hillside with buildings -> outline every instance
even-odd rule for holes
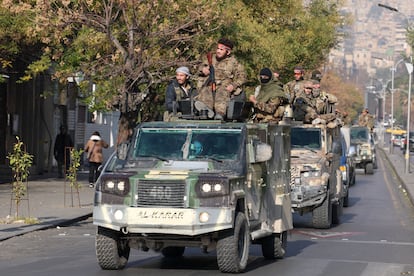
[[[414,6],[411,0],[388,0],[382,1],[360,0],[346,0],[343,10],[343,14],[348,14],[352,20],[352,25],[346,28],[346,37],[339,47],[331,52],[330,59],[330,64],[335,68],[342,71],[349,79],[353,79],[358,82],[358,75],[362,75],[374,76],[379,68],[391,68],[394,61],[398,60],[401,56],[410,54],[410,48],[406,41],[406,28],[411,22],[410,18],[414,13]],[[379,3],[397,8],[399,12],[395,12],[378,6]]]
[[[412,51],[406,39],[407,28],[413,24],[414,6],[412,0],[345,0],[342,13],[351,18],[352,23],[344,28],[345,36],[342,42],[330,53],[328,69],[336,71],[347,80],[364,89],[365,106],[381,120],[391,113],[391,102],[383,90],[386,86],[390,87],[391,70],[402,57],[410,56]],[[406,96],[397,93],[394,118],[400,117],[400,123],[404,123],[404,111],[399,103],[403,102]],[[402,61],[394,74],[408,75]],[[397,10],[382,7],[377,4],[385,5]]]

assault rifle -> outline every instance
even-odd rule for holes
[[[209,83],[211,86],[211,90],[213,94],[213,96],[216,91],[215,73],[215,69],[212,63],[212,54],[210,51],[208,54],[207,52],[207,57],[208,61],[210,74],[209,75]]]
[[[213,100],[213,110],[214,112],[215,98],[216,88],[215,73],[215,69],[212,63],[212,53],[208,51],[207,56],[209,66],[209,70],[210,72],[208,81],[211,87],[212,96]]]

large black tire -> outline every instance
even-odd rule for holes
[[[337,204],[333,204],[332,207],[332,223],[335,224],[339,224],[340,222],[340,218],[343,212],[343,199],[341,199]]]
[[[327,196],[322,204],[313,210],[312,215],[312,223],[314,228],[323,229],[327,229],[331,227],[332,223],[332,204],[330,201],[329,189],[327,192]]]
[[[343,200],[343,207],[348,207],[349,205],[349,187],[348,187],[346,195]]]
[[[354,170],[354,172],[350,182],[350,186],[354,186],[356,182],[356,174]]]
[[[250,237],[249,229],[247,221],[245,216],[242,212],[237,213],[234,228],[231,235],[225,237],[218,240],[217,245],[217,260],[218,266],[221,272],[234,273],[238,273],[244,271],[245,267],[246,267],[249,255]]]
[[[272,260],[275,259],[281,259],[285,256],[287,245],[287,231],[285,231],[280,234],[276,233],[275,233],[270,236],[263,238],[261,242],[262,252],[264,258]]]
[[[374,172],[373,164],[371,163],[367,163],[365,167],[365,174],[373,174]]]
[[[183,256],[185,249],[185,247],[180,247],[170,246],[172,247],[167,247],[163,248],[161,252],[164,257],[169,258],[177,258]]]
[[[121,239],[119,234],[111,230],[100,227],[98,227],[96,236],[95,241],[95,246],[98,263],[102,269],[109,270],[118,270],[123,269],[126,265],[128,261],[130,252],[130,248],[126,239]]]

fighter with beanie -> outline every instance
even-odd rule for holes
[[[250,102],[252,102],[254,106],[254,118],[253,118],[255,122],[279,122],[283,117],[284,109],[284,105],[288,103],[288,100],[282,88],[278,82],[274,81],[274,75],[272,70],[268,68],[264,68],[260,70],[259,77],[260,85],[257,89],[257,95],[251,95],[249,98]]]
[[[197,94],[196,88],[193,84],[190,79],[191,76],[189,68],[185,66],[181,66],[176,69],[176,75],[174,79],[170,81],[166,91],[165,104],[167,111],[173,113],[181,112],[179,105],[177,103],[182,100],[187,100],[191,101]]]

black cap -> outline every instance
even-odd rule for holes
[[[224,45],[230,49],[233,49],[234,44],[233,43],[233,42],[226,38],[221,38],[220,40],[219,38],[218,44],[220,44]]]

